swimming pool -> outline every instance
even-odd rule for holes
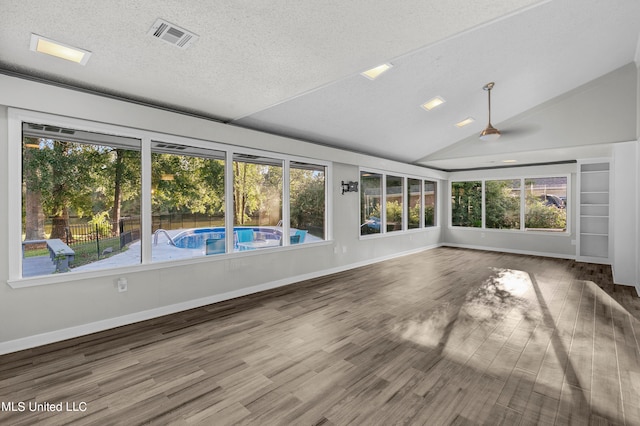
[[[212,239],[225,239],[225,227],[217,227],[215,228],[194,228],[183,231],[172,238],[177,248],[200,249],[204,249],[207,240]],[[261,240],[275,240],[280,241],[282,237],[282,233],[280,229],[264,227],[234,227],[234,232],[241,230],[252,230],[256,239]]]

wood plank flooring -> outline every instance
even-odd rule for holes
[[[640,301],[633,288],[613,287],[610,267],[564,260],[449,248],[440,248],[120,328],[0,357],[0,424],[77,424],[338,425],[465,425],[640,424]],[[31,411],[29,403],[72,404],[85,411]]]

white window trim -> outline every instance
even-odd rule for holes
[[[9,225],[7,247],[9,266],[7,283],[13,288],[21,288],[102,277],[119,276],[125,273],[131,273],[197,263],[225,260],[235,257],[260,255],[261,250],[241,252],[233,252],[229,250],[233,243],[233,235],[227,231],[227,253],[219,256],[189,258],[175,261],[152,262],[151,233],[152,226],[151,207],[151,141],[170,141],[175,143],[225,152],[225,192],[225,207],[227,212],[233,212],[233,170],[231,166],[234,154],[258,155],[282,160],[283,167],[293,161],[325,167],[325,240],[291,247],[286,240],[283,247],[264,249],[270,252],[294,250],[333,244],[332,211],[333,189],[331,183],[333,163],[329,161],[260,150],[229,144],[145,130],[40,112],[9,107],[8,112],[8,200],[9,204],[8,219]],[[22,144],[16,141],[22,141],[22,128],[23,122],[49,125],[96,133],[109,134],[141,140],[141,241],[141,264],[117,268],[108,268],[92,271],[74,272],[22,278],[22,252],[21,248],[22,234],[22,201],[21,186],[15,182],[22,182]],[[225,225],[228,229],[233,228],[233,214],[225,214]],[[283,196],[288,193],[289,183],[287,179],[283,184]],[[283,202],[283,219],[285,206]],[[287,222],[286,229],[290,228]]]

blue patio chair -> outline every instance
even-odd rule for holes
[[[254,241],[254,233],[252,229],[239,229],[235,231],[236,235],[236,242],[239,243],[251,242]],[[248,250],[251,248],[240,246],[239,245],[239,250],[244,251],[244,250]]]
[[[206,242],[206,252],[205,250],[206,255],[219,254],[225,253],[225,240],[223,239],[207,239]]]
[[[298,236],[299,236],[299,243],[303,243],[305,239],[306,235],[308,231],[306,230],[296,230],[295,234],[293,235]]]
[[[300,242],[300,235],[291,235],[290,238],[290,244],[292,245],[301,243]]]

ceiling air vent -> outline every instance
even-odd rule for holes
[[[147,33],[153,37],[157,38],[182,49],[186,49],[199,38],[199,36],[189,31],[168,22],[162,19],[158,19],[153,25]]]

